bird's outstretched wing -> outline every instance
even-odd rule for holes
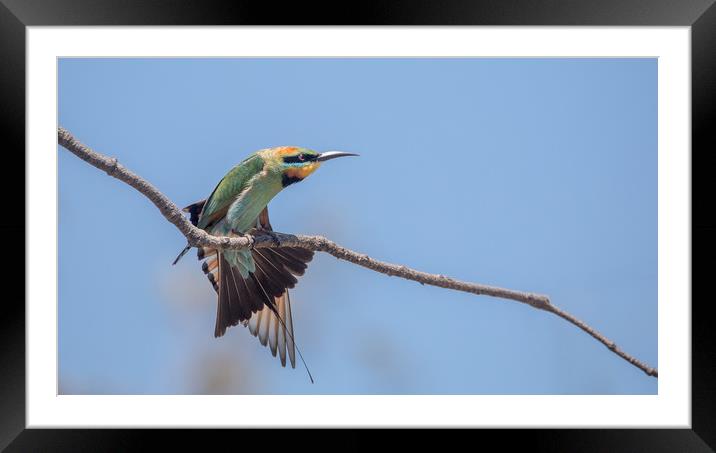
[[[251,250],[252,256],[256,265],[256,271],[243,278],[238,271],[230,266],[219,251],[200,247],[197,258],[204,261],[202,268],[218,295],[217,315],[215,329],[215,336],[222,336],[228,327],[240,324],[249,327],[250,332],[260,340],[261,344],[269,346],[273,356],[279,355],[282,365],[285,366],[287,354],[291,365],[295,369],[295,347],[289,288],[293,288],[297,281],[296,276],[302,276],[313,256],[314,252],[296,247],[278,247]],[[265,208],[257,220],[257,227],[265,231],[272,231],[268,216],[268,210]],[[201,201],[184,209],[190,213],[190,220],[194,223],[196,214],[201,208]]]

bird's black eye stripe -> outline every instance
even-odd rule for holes
[[[318,156],[315,154],[302,153],[297,155],[283,157],[283,161],[286,163],[299,163],[311,161],[315,160]]]

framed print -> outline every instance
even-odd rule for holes
[[[710,256],[713,217],[703,193],[711,128],[705,119],[712,108],[716,11],[710,2],[589,4],[585,2],[446,3],[357,9],[319,17],[242,3],[121,4],[4,1],[2,8],[4,67],[3,98],[10,130],[5,142],[26,169],[27,183],[8,180],[6,190],[26,187],[24,225],[8,213],[4,229],[13,247],[25,237],[25,304],[7,303],[4,317],[6,375],[3,444],[17,451],[141,442],[129,431],[107,432],[96,428],[345,428],[402,427],[521,428],[530,445],[592,448],[708,451],[714,444],[712,383],[714,357],[705,300],[697,296],[706,272],[691,259]]]

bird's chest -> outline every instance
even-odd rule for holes
[[[270,201],[276,195],[281,191],[282,187],[280,179],[271,177],[269,173],[263,172],[253,178],[247,186],[230,206],[226,216],[228,225],[232,229],[237,232],[244,232],[255,226],[257,217]]]

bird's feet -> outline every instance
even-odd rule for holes
[[[240,237],[247,239],[249,242],[249,246],[247,247],[251,250],[253,250],[255,242],[255,239],[253,235],[242,233],[237,231],[233,229],[231,229],[231,234]]]

